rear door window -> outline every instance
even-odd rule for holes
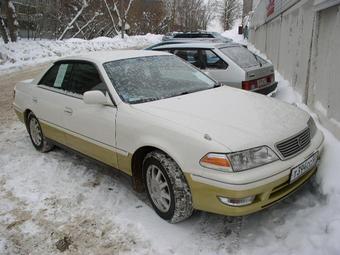
[[[65,90],[69,90],[70,83],[69,85],[73,65],[69,63],[56,63],[50,68],[40,81],[38,85],[43,85],[57,89]]]
[[[203,50],[202,52],[203,66],[204,68],[211,69],[227,69],[228,65],[227,63],[226,63],[218,56],[216,54],[210,50]]]
[[[257,66],[262,66],[262,65],[267,63],[265,60],[243,47],[237,46],[235,47],[230,47],[220,48],[220,51],[231,59],[242,68],[247,68]]]
[[[195,49],[174,49],[172,53],[186,61],[199,68],[201,68],[201,63],[199,55],[199,50]]]
[[[106,84],[102,82],[99,73],[97,69],[93,64],[89,63],[75,63],[74,66],[72,74],[71,88],[71,92],[81,95],[82,95],[86,92],[92,90],[97,90],[102,91],[105,95],[107,90]]]

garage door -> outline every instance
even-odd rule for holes
[[[316,47],[313,72],[312,76],[314,85],[314,104],[319,104],[315,107],[321,109],[320,104],[321,102],[322,107],[328,118],[333,119],[340,123],[340,68],[339,70],[340,62],[340,4],[326,9],[319,12],[319,17],[318,38],[316,42]]]

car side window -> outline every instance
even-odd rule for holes
[[[224,61],[218,56],[213,52],[210,50],[203,50],[202,54],[203,58],[203,65],[205,68],[212,69],[227,69],[228,65],[225,61]]]
[[[177,49],[173,51],[173,55],[174,54],[188,62],[195,66],[199,68],[201,68],[201,62],[199,56],[199,51],[194,49],[188,49],[190,50],[184,49]]]
[[[43,77],[38,84],[43,85],[57,89],[68,90],[69,90],[69,83],[71,75],[72,69],[72,64],[64,63],[56,63],[49,69]]]
[[[71,90],[74,93],[82,95],[86,92],[92,90],[97,90],[102,91],[105,95],[107,91],[107,89],[106,84],[102,82],[98,71],[94,65],[90,63],[75,63],[74,66],[72,73]]]

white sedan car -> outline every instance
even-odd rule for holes
[[[116,51],[96,53],[58,60],[44,73],[36,79],[19,83],[15,89],[14,108],[19,118],[26,126],[34,146],[38,151],[47,152],[55,145],[67,148],[106,164],[131,176],[134,188],[139,191],[146,190],[153,207],[160,217],[174,223],[185,219],[191,215],[194,209],[232,216],[249,214],[267,207],[293,192],[315,173],[323,142],[323,134],[317,129],[313,120],[307,113],[293,106],[265,96],[221,85],[176,56],[164,52],[142,51]]]

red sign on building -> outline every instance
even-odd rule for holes
[[[266,6],[267,12],[267,17],[274,13],[275,0],[269,0],[268,3],[267,8]]]

